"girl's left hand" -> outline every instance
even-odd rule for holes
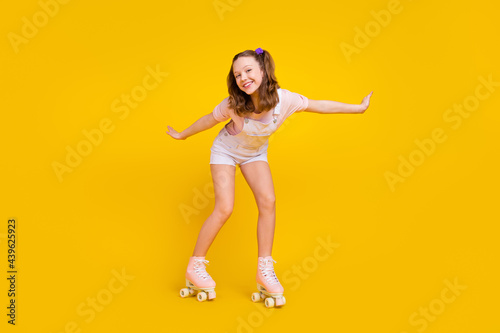
[[[371,92],[365,97],[363,99],[360,105],[362,106],[363,113],[369,106],[370,102],[370,98],[373,93],[373,91]]]

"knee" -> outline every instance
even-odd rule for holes
[[[276,199],[274,195],[272,193],[271,195],[267,195],[261,198],[260,198],[258,206],[259,207],[259,211],[270,212],[274,211],[276,203]]]
[[[215,206],[214,212],[219,219],[223,222],[225,222],[231,215],[233,211],[233,205],[227,204],[221,204]]]

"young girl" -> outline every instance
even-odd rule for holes
[[[283,288],[275,274],[271,255],[275,228],[275,199],[274,186],[267,158],[268,137],[294,112],[306,111],[326,114],[335,113],[362,113],[368,108],[372,92],[364,98],[360,104],[348,104],[326,100],[311,100],[302,95],[280,88],[276,79],[274,61],[268,51],[259,48],[254,51],[247,50],[234,56],[227,81],[229,95],[210,113],[202,117],[182,132],[178,132],[169,126],[167,133],[174,139],[183,140],[195,134],[208,129],[225,120],[232,118],[220,131],[213,142],[211,149],[210,164],[214,187],[215,201],[214,209],[201,228],[194,250],[187,266],[186,277],[187,288],[180,290],[183,297],[194,294],[194,290],[198,290],[198,300],[211,299],[215,298],[215,282],[207,272],[205,266],[208,262],[204,257],[219,231],[232,213],[235,193],[235,169],[238,164],[253,193],[259,210],[257,230],[258,248],[257,285],[259,292],[252,295],[252,300],[257,301],[266,296],[266,307],[284,305]]]

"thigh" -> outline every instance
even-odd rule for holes
[[[210,164],[212,177],[214,186],[215,203],[215,207],[224,211],[231,211],[234,205],[235,189],[235,166],[226,164]]]
[[[275,199],[274,185],[269,164],[265,161],[256,161],[248,163],[240,165],[242,173],[250,187],[259,206]]]

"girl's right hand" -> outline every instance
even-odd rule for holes
[[[169,126],[167,126],[169,130],[169,131],[165,132],[173,138],[179,140],[185,140],[185,139],[182,135],[171,127]]]

